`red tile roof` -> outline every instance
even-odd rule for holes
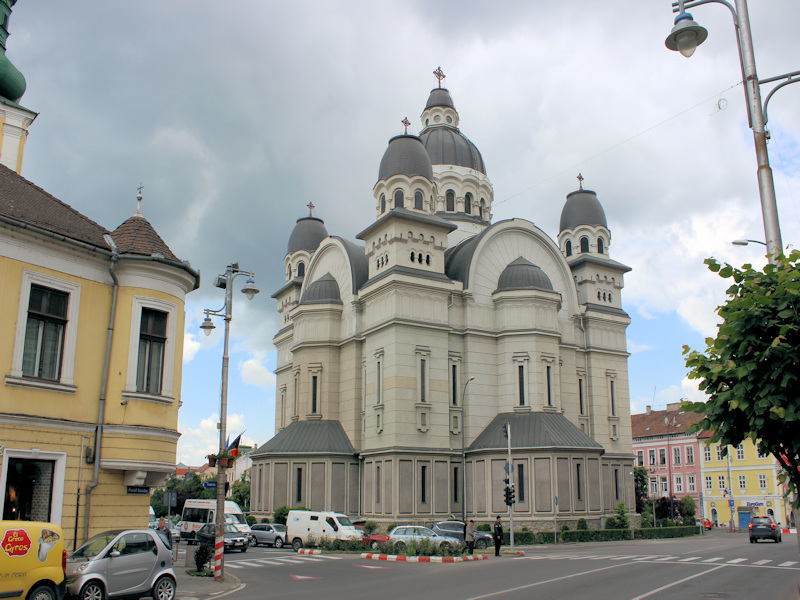
[[[149,222],[142,216],[134,215],[123,223],[111,234],[121,254],[134,254],[148,256],[155,254],[160,254],[169,260],[180,262],[179,258],[175,256]]]
[[[631,415],[632,432],[632,436],[635,441],[638,438],[667,435],[668,431],[671,434],[683,433],[691,425],[699,421],[703,418],[702,414],[686,412],[679,408],[677,409],[670,409]],[[670,421],[669,427],[665,424],[665,417]],[[673,418],[675,419],[674,424],[672,424]]]

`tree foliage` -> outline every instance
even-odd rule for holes
[[[244,511],[249,511],[251,491],[251,484],[245,473],[239,481],[235,482],[231,487],[231,499]]]
[[[689,378],[699,379],[699,388],[710,397],[705,403],[685,402],[682,408],[706,415],[688,431],[706,430],[712,434],[709,443],[721,443],[726,453],[728,445],[735,446],[750,437],[757,445],[760,453],[774,455],[784,469],[782,479],[795,491],[800,485],[800,437],[797,433],[800,423],[800,353],[800,251],[794,249],[789,256],[778,255],[775,264],[767,264],[761,272],[748,264],[738,269],[710,258],[705,261],[711,271],[733,281],[727,291],[728,299],[717,311],[722,319],[716,338],[707,338],[704,353],[684,347],[686,366],[690,369]],[[800,494],[794,506],[800,508]]]
[[[634,472],[635,494],[636,512],[642,514],[645,510],[645,504],[648,494],[648,471],[646,467],[635,467]]]

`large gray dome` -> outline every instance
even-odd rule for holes
[[[335,279],[330,273],[327,273],[310,284],[303,293],[300,302],[302,304],[342,304],[339,287]]]
[[[431,92],[425,107],[427,109],[437,106],[449,107],[455,109],[453,101],[449,91],[445,88],[434,88]]]
[[[297,251],[304,250],[310,252],[314,252],[322,241],[329,235],[324,225],[324,221],[316,217],[310,216],[299,218],[290,236],[288,244],[287,254],[292,254]]]
[[[427,128],[419,135],[430,158],[431,163],[437,165],[455,165],[470,168],[485,174],[486,170],[481,154],[474,144],[456,128],[444,125],[440,125]]]
[[[379,166],[379,180],[386,180],[395,175],[405,175],[411,177],[421,175],[433,182],[433,172],[430,158],[419,137],[405,134],[396,136],[391,139]]]
[[[576,228],[581,225],[601,226],[607,228],[607,223],[604,211],[594,191],[588,190],[577,190],[567,195],[567,200],[562,210],[560,225],[560,231]]]
[[[495,292],[511,290],[531,290],[554,291],[553,285],[549,278],[541,268],[522,257],[520,257],[508,264],[501,274],[498,281],[498,286]]]

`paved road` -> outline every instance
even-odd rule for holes
[[[748,600],[796,600],[800,571],[796,535],[785,535],[782,544],[767,542],[750,544],[746,535],[715,531],[703,537],[665,540],[527,547],[525,557],[505,556],[497,559],[459,564],[411,564],[378,562],[361,559],[358,555],[332,554],[305,557],[286,550],[253,547],[243,554],[226,554],[226,568],[247,586],[235,594],[236,600],[273,598],[294,599],[321,597],[340,599],[406,598],[423,596],[443,600],[455,599],[484,600],[582,600],[685,600],[689,599]]]

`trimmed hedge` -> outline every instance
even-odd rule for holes
[[[632,539],[631,529],[605,529],[603,530],[579,530],[561,533],[560,541],[567,542],[611,541],[628,540]]]
[[[685,537],[702,534],[702,528],[698,526],[680,526],[676,527],[664,527],[637,529],[633,530],[628,529],[580,530],[558,531],[558,543],[577,542],[594,542],[617,541],[636,539],[659,539]],[[554,543],[554,532],[515,531],[514,536],[516,545],[527,545],[550,544]],[[503,545],[510,545],[510,533],[505,531]]]
[[[702,526],[683,526],[656,528],[646,528],[635,530],[635,537],[638,539],[658,539],[684,537],[703,534]]]

